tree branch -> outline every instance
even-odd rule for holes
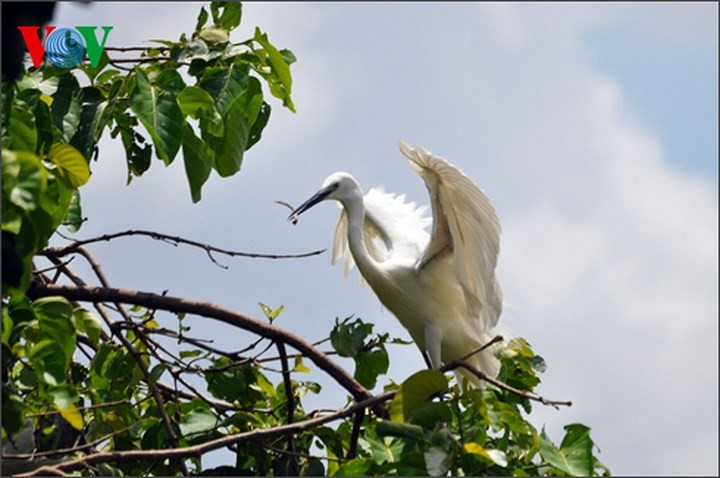
[[[295,401],[291,382],[290,373],[285,346],[282,342],[276,342],[278,352],[281,358],[282,372],[283,379],[287,400],[287,423],[290,424],[294,422]],[[291,433],[288,437],[288,450],[291,454],[289,457],[289,465],[288,472],[292,475],[299,476],[300,472],[298,464],[297,457],[292,455],[296,451],[294,437]]]
[[[46,255],[52,254],[58,256],[63,256],[77,250],[82,246],[92,243],[108,241],[121,237],[130,236],[146,236],[159,241],[164,241],[176,246],[182,244],[193,246],[205,250],[215,264],[221,267],[227,268],[221,265],[212,257],[212,252],[232,257],[264,258],[271,259],[279,259],[302,258],[318,255],[326,251],[326,249],[315,250],[307,253],[293,254],[271,254],[251,253],[228,250],[176,236],[172,236],[152,231],[142,230],[128,230],[125,231],[103,235],[83,240],[76,241],[66,246],[58,247],[48,247],[39,254]]]
[[[371,395],[366,399],[328,415],[292,424],[284,425],[268,429],[258,429],[233,435],[227,436],[192,446],[170,449],[135,450],[100,453],[87,456],[47,468],[46,472],[64,472],[77,470],[98,463],[152,460],[178,459],[199,456],[213,450],[248,441],[260,441],[275,437],[302,432],[351,415],[362,409],[370,407],[376,408],[380,404],[392,398],[397,392],[393,390],[376,396]],[[36,470],[16,476],[36,476]]]
[[[97,287],[58,285],[33,283],[27,294],[31,299],[48,296],[59,295],[71,300],[91,302],[115,302],[139,305],[149,308],[154,308],[177,313],[183,312],[210,318],[244,329],[271,340],[284,343],[294,348],[309,358],[312,362],[329,375],[359,402],[373,396],[346,371],[334,362],[321,351],[303,339],[282,329],[212,303],[123,289]],[[385,416],[386,412],[382,406],[376,406],[373,411],[379,416]]]
[[[451,371],[461,367],[469,371],[477,377],[501,389],[512,393],[527,399],[539,402],[545,405],[550,405],[557,409],[559,405],[569,406],[573,405],[571,401],[563,401],[546,399],[538,395],[520,390],[491,377],[469,364],[460,360],[453,360],[445,365],[439,370],[444,371]]]

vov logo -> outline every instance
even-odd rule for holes
[[[45,44],[40,43],[39,32],[40,26],[17,26],[22,35],[35,68],[39,68],[42,62],[43,56],[47,56],[48,61],[59,68],[72,68],[82,62],[85,57],[86,53],[92,67],[97,67],[106,43],[109,32],[113,29],[112,25],[101,27],[104,33],[102,41],[98,41],[96,34],[97,26],[77,26],[73,29],[67,28],[57,28],[53,26],[45,26]]]

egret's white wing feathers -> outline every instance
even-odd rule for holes
[[[433,225],[431,238],[427,248],[418,259],[417,268],[421,269],[434,259],[448,250],[453,253],[453,265],[468,303],[470,318],[480,318],[488,328],[496,326],[501,310],[501,291],[494,275],[499,249],[500,224],[489,198],[461,170],[450,164],[444,159],[433,155],[423,148],[413,148],[401,141],[400,150],[410,161],[411,165],[425,181],[430,196],[433,214]]]
[[[324,200],[335,200],[341,204],[342,210],[335,230],[332,263],[343,260],[345,275],[357,263],[362,283],[367,281],[382,304],[389,309],[406,329],[434,368],[468,355],[488,342],[501,312],[501,292],[495,276],[499,245],[500,225],[495,211],[488,198],[463,172],[443,159],[421,148],[414,149],[401,141],[400,149],[423,179],[429,192],[433,216],[431,234],[425,231],[431,220],[423,214],[427,208],[404,201],[406,197],[389,194],[378,188],[372,189],[363,196],[360,186],[350,174],[338,171],[326,178],[321,189],[296,209],[290,220]],[[472,365],[493,377],[497,375],[500,363],[488,348],[467,359]],[[478,378],[468,373],[469,380],[476,386],[483,386]]]
[[[430,237],[425,229],[431,224],[431,219],[425,215],[426,206],[417,207],[414,202],[405,202],[405,196],[386,193],[380,186],[369,190],[363,198],[365,217],[363,228],[365,246],[369,254],[378,262],[384,262],[391,258],[417,258],[425,248]],[[333,249],[332,264],[344,259],[343,272],[346,276],[355,264],[349,248],[347,231],[348,227],[347,213],[342,209],[335,231]],[[361,283],[365,282],[361,274]]]

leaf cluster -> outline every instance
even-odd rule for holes
[[[473,475],[537,476],[550,475],[591,476],[610,472],[594,455],[596,448],[590,436],[590,429],[580,423],[565,426],[566,434],[559,447],[553,443],[544,430],[539,434],[526,415],[531,410],[528,398],[493,386],[465,389],[466,384],[454,383],[438,370],[425,370],[413,374],[399,386],[391,403],[389,419],[366,419],[360,441],[359,456],[344,463],[335,471],[335,475],[371,475],[442,476],[449,473],[454,476]],[[514,339],[498,351],[505,370],[522,371],[515,375],[523,390],[531,392],[539,381],[540,368],[527,368],[528,363],[544,363],[523,339]]]
[[[178,41],[156,40],[154,46],[138,48],[143,51],[138,58],[116,58],[111,56],[127,47],[107,47],[96,66],[82,64],[72,69],[63,69],[46,62],[40,68],[27,70],[16,82],[2,84],[2,194],[3,296],[24,291],[29,285],[32,258],[47,245],[49,239],[62,223],[72,232],[77,231],[83,222],[79,190],[91,177],[91,161],[99,159],[99,141],[106,134],[119,139],[125,150],[128,182],[144,174],[150,167],[154,156],[169,166],[181,153],[192,200],[198,203],[204,185],[213,171],[223,178],[239,172],[246,151],[259,141],[270,117],[271,107],[265,100],[261,82],[293,112],[291,66],[296,59],[289,50],[278,50],[258,27],[250,40],[231,42],[231,33],[240,25],[242,6],[239,2],[214,2],[201,8],[195,30],[188,39],[184,33]]]

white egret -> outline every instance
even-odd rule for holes
[[[385,307],[391,311],[408,331],[430,366],[437,368],[443,364],[470,354],[489,342],[500,315],[502,306],[501,290],[495,276],[495,271],[499,249],[500,224],[490,200],[470,178],[449,162],[421,148],[413,148],[401,141],[400,149],[425,182],[430,196],[433,216],[431,234],[425,231],[431,220],[424,216],[425,206],[417,208],[414,203],[406,203],[404,195],[398,196],[373,188],[364,196],[358,183],[349,173],[335,172],[324,181],[322,189],[295,210],[289,218],[295,222],[298,215],[324,200],[337,200],[343,207],[335,232],[332,263],[345,259],[345,276],[354,264]],[[499,369],[499,362],[489,349],[471,356],[467,362],[495,378]],[[463,373],[475,386],[480,383],[474,375]]]

